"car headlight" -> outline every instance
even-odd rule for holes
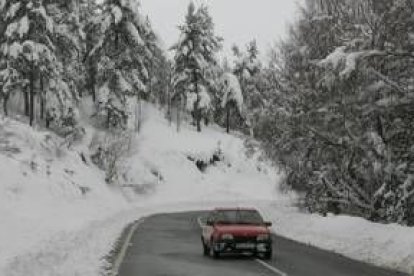
[[[222,236],[221,234],[221,239],[224,240],[233,240],[234,238],[232,234],[223,234]]]
[[[268,234],[261,234],[257,236],[257,241],[259,242],[263,241],[267,241],[270,240],[270,235]]]

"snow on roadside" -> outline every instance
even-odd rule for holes
[[[119,212],[105,219],[93,221],[81,228],[74,230],[67,229],[56,233],[47,239],[42,240],[40,244],[28,249],[22,254],[13,259],[3,270],[0,270],[0,275],[9,276],[35,275],[50,276],[65,276],[82,275],[95,276],[106,275],[111,267],[106,258],[111,251],[116,247],[116,244],[126,226],[131,223],[138,220],[155,214],[191,211],[208,210],[217,206],[230,207],[236,204],[248,205],[249,203],[225,201],[223,202],[194,202],[162,204],[153,204],[149,207],[146,203],[138,204],[133,208]]]
[[[104,173],[91,164],[84,163],[79,153],[75,150],[69,150],[62,146],[63,140],[48,132],[34,130],[25,124],[9,119],[0,118],[0,264],[0,275],[10,275],[11,271],[17,269],[13,264],[18,263],[22,255],[39,250],[49,241],[65,234],[82,230],[94,221],[102,220],[130,207],[120,193],[112,190],[104,182]],[[20,275],[43,275],[34,272]]]
[[[301,212],[298,208],[291,205],[275,202],[271,204],[259,204],[259,207],[268,219],[272,221],[274,226],[273,228],[274,232],[287,238],[323,249],[335,252],[350,258],[379,266],[414,274],[414,228],[406,227],[394,224],[386,225],[370,222],[362,218],[346,216],[339,216],[329,215],[325,217],[315,214],[309,214]]]

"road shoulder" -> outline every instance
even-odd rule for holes
[[[130,241],[139,224],[143,222],[144,218],[135,221],[127,225],[124,229],[119,237],[114,243],[113,249],[109,252],[105,259],[108,265],[106,268],[105,276],[114,276],[118,275],[119,268],[125,256],[126,250],[128,249]]]

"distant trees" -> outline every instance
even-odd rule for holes
[[[268,153],[287,170],[287,184],[307,192],[307,205],[311,210],[325,212],[344,212],[362,215],[373,220],[408,223],[413,221],[414,191],[414,157],[413,153],[414,127],[414,77],[414,20],[412,16],[414,7],[411,0],[392,1],[334,0],[308,1],[308,5],[303,9],[301,19],[291,28],[290,37],[281,44],[275,53],[275,64],[271,73],[278,78],[274,81],[276,89],[271,103],[260,120],[261,128],[260,137],[264,142]]]
[[[214,87],[217,80],[217,65],[216,54],[221,46],[221,39],[214,34],[214,24],[206,6],[203,5],[197,8],[192,1],[188,8],[185,24],[179,27],[181,34],[179,41],[171,49],[175,51],[173,71],[173,84],[175,91],[175,98],[185,98],[187,108],[192,114],[198,131],[201,131],[201,121],[203,118],[208,120],[208,113],[210,112],[212,99],[210,90]]]

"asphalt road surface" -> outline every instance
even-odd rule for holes
[[[130,238],[129,247],[124,246],[125,252],[118,257],[119,276],[245,276],[341,276],[377,276],[406,275],[400,273],[386,270],[348,259],[336,254],[311,247],[276,236],[274,238],[274,255],[272,260],[264,262],[248,256],[228,256],[217,260],[203,256],[201,242],[201,230],[197,219],[206,215],[201,212],[193,213],[166,214],[156,215],[145,219],[132,231],[126,241]]]

